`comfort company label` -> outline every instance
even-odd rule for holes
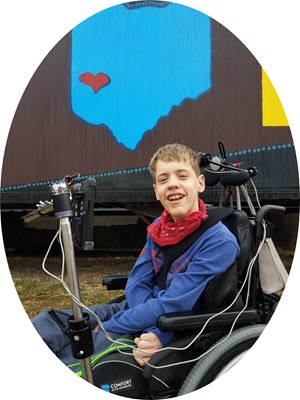
[[[125,379],[121,381],[115,382],[109,384],[101,385],[101,388],[106,391],[112,393],[119,392],[123,390],[125,390],[132,389],[133,387],[132,379],[131,378],[129,379]]]

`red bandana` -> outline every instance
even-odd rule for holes
[[[147,227],[148,232],[152,240],[156,243],[161,246],[171,245],[175,244],[179,242],[184,238],[189,235],[197,229],[200,225],[208,216],[206,213],[206,206],[204,202],[199,198],[199,211],[194,212],[182,220],[176,221],[178,222],[173,222],[171,215],[165,210],[163,212],[159,220],[153,223]]]

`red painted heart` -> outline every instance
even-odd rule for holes
[[[95,75],[89,72],[87,72],[82,74],[79,78],[80,81],[85,84],[93,88],[94,92],[96,93],[102,88],[108,85],[111,81],[109,77],[104,73],[99,73]]]

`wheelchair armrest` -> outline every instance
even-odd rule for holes
[[[238,315],[240,311],[228,311],[214,317],[213,316],[223,310],[220,309],[216,310],[210,310],[210,312],[201,314],[193,312],[168,313],[160,316],[157,321],[157,326],[162,332],[173,331],[201,330],[209,318],[213,317],[207,324],[207,328],[213,328],[219,326],[225,327],[230,326]],[[257,310],[249,308],[242,312],[238,318],[236,324],[253,323],[258,321],[259,317]]]
[[[102,285],[105,286],[106,286],[107,290],[116,290],[125,289],[126,283],[127,283],[128,275],[118,275],[114,276],[105,276],[102,281]]]

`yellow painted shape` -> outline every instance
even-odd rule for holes
[[[262,122],[263,126],[290,126],[287,119],[283,108],[279,98],[269,78],[262,68]]]

